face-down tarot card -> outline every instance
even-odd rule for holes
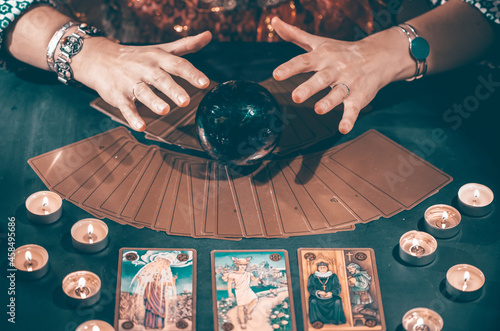
[[[231,330],[235,331],[242,330],[256,330],[260,331],[269,330],[296,330],[294,315],[288,258],[287,252],[283,250],[218,250],[212,252],[212,269],[214,316],[215,330]]]
[[[298,253],[302,308],[304,321],[304,330],[320,329],[324,330],[349,331],[353,330],[368,331],[384,331],[386,328],[381,299],[380,289],[373,250],[369,248],[300,248]]]
[[[196,330],[195,324],[196,274],[196,251],[187,249],[131,248],[122,248],[120,252],[115,317],[115,330]]]

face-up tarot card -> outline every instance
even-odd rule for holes
[[[196,290],[196,251],[188,249],[128,248],[121,248],[119,256],[119,261],[115,318],[115,329],[120,331],[125,330],[196,330],[195,324]]]
[[[337,330],[348,331],[352,330],[371,331],[382,331],[386,330],[378,278],[374,254],[373,250],[369,248],[300,248],[298,252],[302,307],[304,322],[304,330]]]
[[[212,267],[214,318],[215,330],[231,330],[235,331],[242,330],[296,330],[294,315],[288,258],[286,250],[217,250],[212,252]]]

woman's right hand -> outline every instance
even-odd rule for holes
[[[209,79],[189,62],[180,56],[198,51],[211,41],[211,33],[207,31],[198,35],[181,39],[174,42],[162,44],[145,46],[127,46],[116,43],[104,37],[94,37],[86,39],[81,52],[72,58],[72,67],[75,79],[96,91],[109,104],[119,109],[132,128],[138,131],[144,131],[146,127],[144,120],[139,116],[135,103],[135,98],[160,116],[170,112],[170,106],[153,92],[150,87],[154,87],[163,93],[181,107],[188,106],[190,98],[186,91],[173,80],[171,76],[177,76],[183,78],[194,86],[202,89],[209,86]]]

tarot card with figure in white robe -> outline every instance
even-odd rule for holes
[[[212,268],[214,319],[215,329],[224,331],[253,330],[263,331],[268,330],[280,330],[285,331],[296,330],[295,324],[289,268],[287,251],[283,250],[217,250],[212,252]]]
[[[115,329],[120,331],[125,330],[139,331],[144,330],[196,330],[195,324],[196,274],[196,251],[187,249],[131,248],[121,248],[119,256],[119,261],[115,317]]]
[[[373,249],[367,248],[299,248],[298,253],[302,308],[304,323],[304,330],[365,331],[382,331],[386,330],[374,253]]]

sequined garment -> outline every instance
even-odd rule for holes
[[[102,28],[106,35],[126,43],[149,43],[164,42],[210,30],[215,40],[222,41],[265,41],[270,42],[280,40],[270,24],[272,18],[276,16],[311,33],[346,40],[360,39],[370,33],[390,27],[394,22],[383,22],[379,25],[374,19],[374,13],[389,12],[383,0],[100,0],[77,1],[73,0],[63,0],[68,5],[62,7],[69,8],[73,15],[86,15],[79,18]]]

